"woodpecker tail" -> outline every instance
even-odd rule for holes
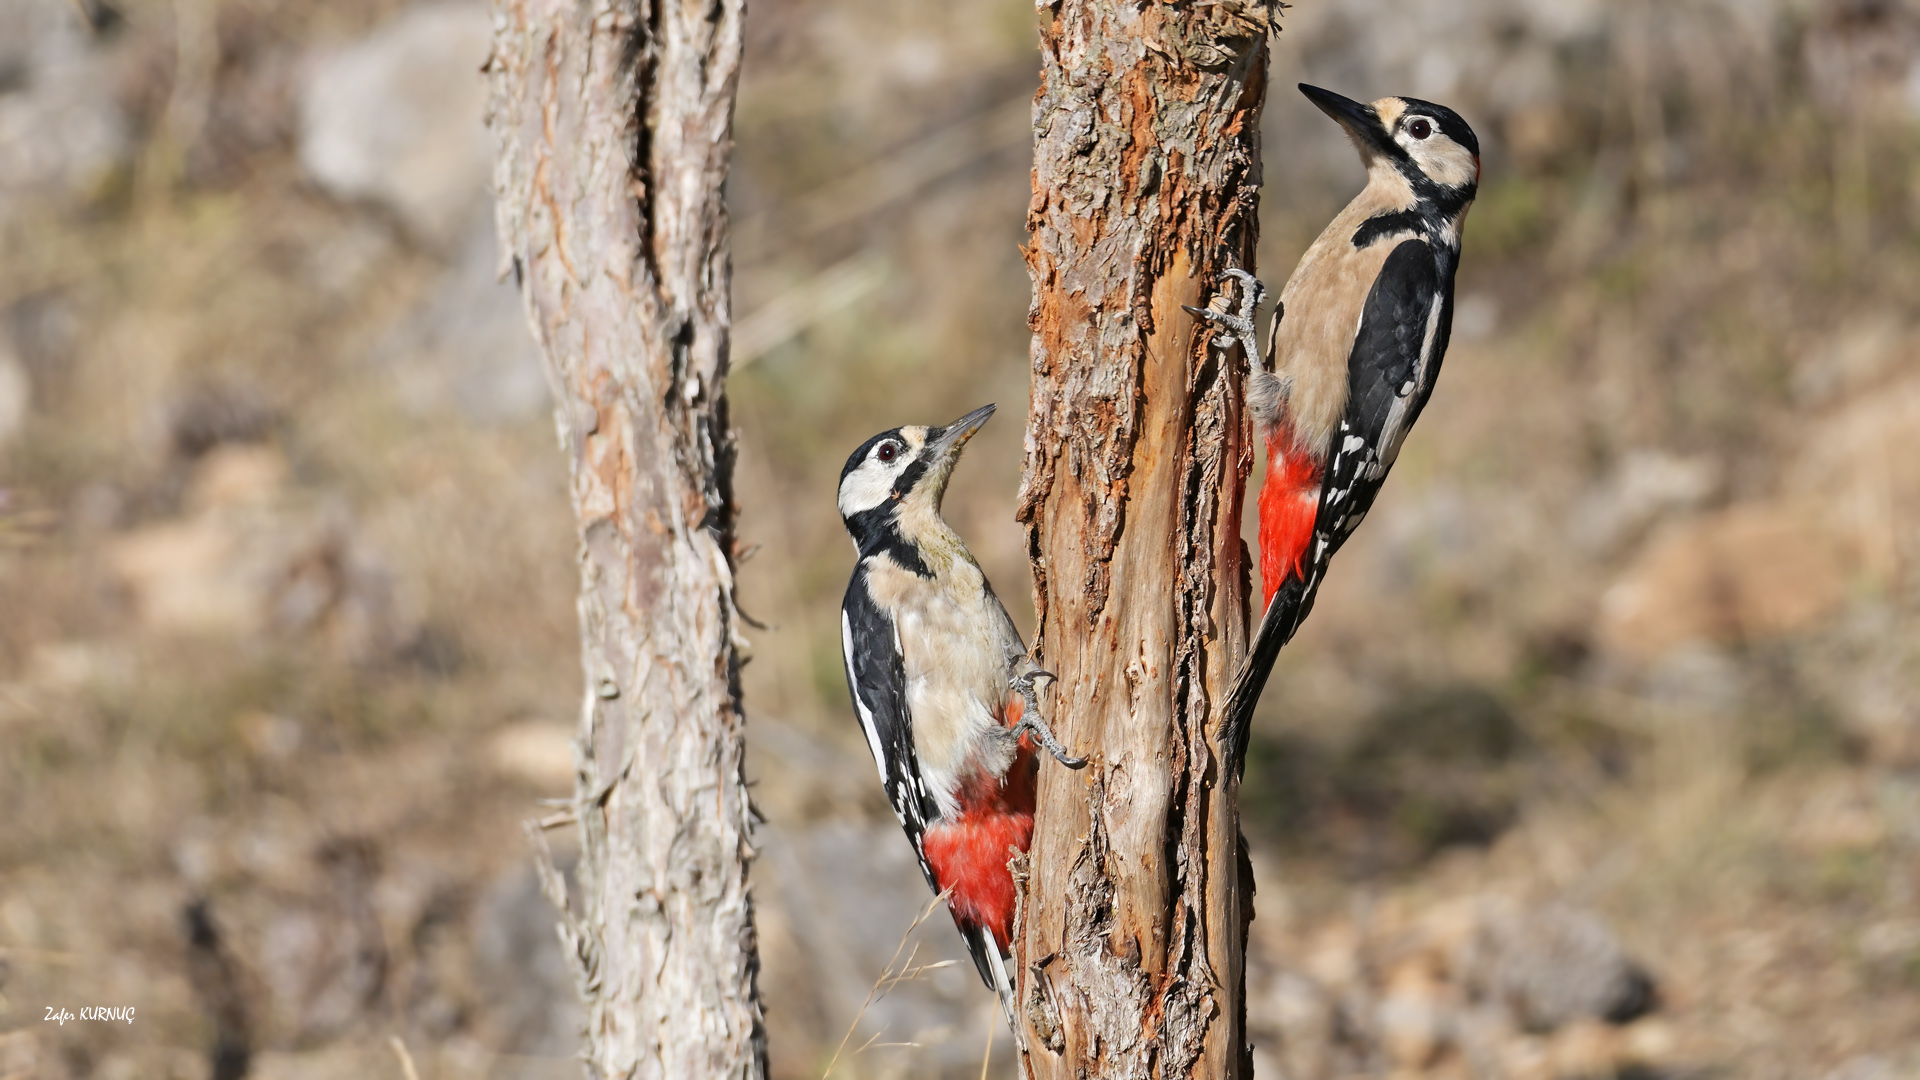
[[[1015,993],[1007,966],[1010,956],[1002,952],[992,932],[984,928],[977,928],[966,937],[970,950],[983,978],[996,993],[1004,1018],[1010,1031],[1016,1034],[1014,1006]]]
[[[1319,574],[1313,573],[1307,578],[1291,574],[1286,577],[1268,605],[1253,643],[1236,677],[1228,698],[1220,732],[1219,743],[1234,774],[1238,775],[1244,768],[1252,715],[1280,651],[1292,638],[1311,610]]]

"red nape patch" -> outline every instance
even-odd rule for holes
[[[1032,838],[1033,816],[1029,813],[989,813],[931,827],[923,836],[923,849],[942,891],[950,890],[948,904],[958,922],[988,928],[1003,949],[1009,948],[1014,904],[1014,886],[1007,865],[1012,849],[1027,851]]]
[[[1322,465],[1294,447],[1292,427],[1281,423],[1268,437],[1268,473],[1259,498],[1260,566],[1264,596],[1263,611],[1287,577],[1304,575],[1303,562],[1314,531],[1322,480]]]

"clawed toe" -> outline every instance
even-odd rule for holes
[[[1053,673],[1030,666],[1011,679],[1011,687],[1022,697],[1024,705],[1021,718],[1011,729],[1015,737],[1030,735],[1058,761],[1069,769],[1080,769],[1088,763],[1086,758],[1072,754],[1055,737],[1041,715],[1035,684],[1038,679],[1057,681],[1057,676]]]
[[[1245,270],[1235,268],[1225,271],[1223,277],[1241,280],[1241,298],[1238,313],[1184,305],[1183,309],[1201,320],[1217,325],[1229,332],[1240,345],[1250,362],[1258,367],[1259,355],[1256,341],[1254,317],[1258,304],[1265,298],[1266,288],[1259,279]]]

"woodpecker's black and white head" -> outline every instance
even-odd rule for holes
[[[843,469],[839,484],[838,505],[846,526],[862,557],[886,550],[904,567],[926,575],[926,558],[949,556],[948,546],[958,546],[958,540],[940,517],[941,502],[954,468],[968,439],[994,414],[995,406],[989,403],[942,427],[904,426],[874,435],[853,452]]]
[[[1419,214],[1432,219],[1429,235],[1457,241],[1460,219],[1475,196],[1480,175],[1479,143],[1472,129],[1454,110],[1428,101],[1404,97],[1384,97],[1367,105],[1317,87],[1300,84],[1301,93],[1344,128],[1369,172],[1368,194],[1381,203],[1380,210]]]

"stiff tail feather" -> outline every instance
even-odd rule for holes
[[[997,994],[1005,1021],[1010,1031],[1016,1033],[1014,1006],[1014,989],[1006,967],[1005,959],[991,931],[983,927],[976,929],[969,941],[977,964],[981,966],[983,975]]]
[[[1299,576],[1288,575],[1268,605],[1253,643],[1236,676],[1228,698],[1220,733],[1220,743],[1233,774],[1239,775],[1244,767],[1252,715],[1280,651],[1292,638],[1311,610],[1316,590],[1313,583]]]

